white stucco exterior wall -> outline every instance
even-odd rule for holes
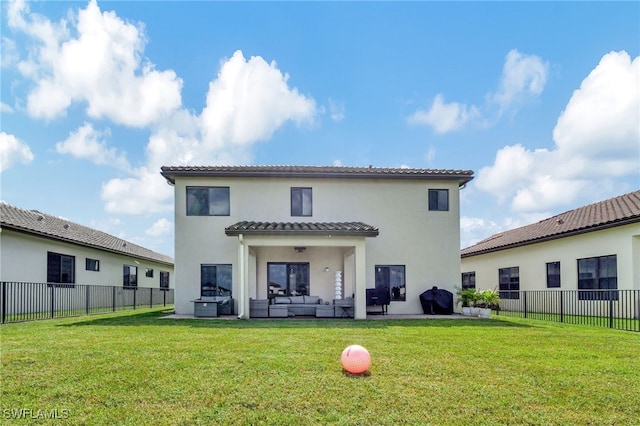
[[[53,252],[75,257],[75,284],[90,285],[123,286],[123,265],[137,266],[138,275],[138,287],[160,288],[160,271],[169,272],[169,288],[174,288],[175,278],[173,265],[165,264],[131,256],[127,256],[101,250],[39,237],[2,228],[0,232],[0,281],[47,283],[47,252]],[[86,271],[85,266],[85,258],[100,260],[99,271]],[[146,267],[154,270],[153,278],[145,277]]]
[[[636,223],[577,235],[476,256],[461,258],[461,272],[475,272],[477,289],[493,289],[498,287],[498,269],[509,267],[519,267],[520,281],[520,290],[546,290],[546,263],[559,261],[561,270],[561,286],[558,290],[578,290],[577,259],[616,255],[617,261],[617,281],[619,290],[640,289],[640,224]]]

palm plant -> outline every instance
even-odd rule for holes
[[[462,307],[470,307],[474,305],[477,299],[478,293],[474,288],[468,288],[466,289],[458,289],[458,297],[457,301],[462,304]]]
[[[499,291],[495,290],[486,289],[478,293],[478,299],[482,307],[494,310],[499,310],[499,304],[500,300],[499,295]]]

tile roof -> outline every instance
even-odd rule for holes
[[[0,202],[0,228],[8,229],[51,239],[107,251],[115,253],[149,260],[161,263],[173,265],[174,261],[171,257],[153,251],[108,234],[67,220],[62,218],[50,215],[34,210],[25,210]]]
[[[175,178],[179,176],[248,177],[285,177],[308,178],[325,178],[329,177],[342,178],[375,178],[398,179],[449,179],[458,180],[461,186],[473,179],[473,170],[451,170],[429,169],[362,167],[326,166],[290,166],[284,165],[270,166],[264,165],[262,166],[162,166],[161,173],[169,183],[175,183]]]
[[[242,234],[278,235],[283,234],[310,235],[361,236],[368,237],[377,236],[379,232],[376,227],[360,222],[341,222],[303,223],[242,221],[225,228],[226,235],[231,236],[235,236]]]
[[[461,250],[461,257],[468,257],[502,250],[506,249],[570,236],[633,223],[640,223],[640,190],[613,198],[578,208],[526,226],[496,234],[474,245]]]

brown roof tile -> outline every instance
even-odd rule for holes
[[[376,227],[359,222],[306,222],[302,223],[298,222],[293,223],[287,222],[266,222],[242,221],[225,228],[226,235],[231,236],[236,236],[240,234],[260,234],[264,235],[283,234],[314,235],[332,235],[365,236],[363,237],[377,236],[379,232]]]
[[[288,166],[284,165],[274,166],[162,166],[161,173],[169,183],[175,183],[175,178],[179,176],[246,177],[286,177],[309,178],[324,178],[328,177],[345,178],[381,178],[404,179],[451,179],[459,181],[459,185],[463,185],[473,179],[473,171],[467,170],[414,169],[410,168],[347,167],[341,166]]]
[[[496,234],[474,245],[461,250],[462,258],[540,242],[627,224],[640,222],[640,190],[562,213],[534,224]]]
[[[131,256],[166,264],[174,264],[173,258],[153,251],[108,234],[67,220],[62,218],[50,215],[34,210],[25,210],[0,202],[0,228],[9,229],[42,237]]]

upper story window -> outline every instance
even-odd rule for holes
[[[187,199],[187,216],[230,216],[230,191],[229,187],[186,187]]]
[[[150,268],[146,268],[145,271],[145,276],[149,278],[153,278],[154,274],[154,270]]]
[[[88,271],[99,271],[99,260],[95,259],[86,258],[85,265],[85,269]]]
[[[449,193],[448,189],[428,189],[428,195],[429,211],[449,211]]]
[[[312,188],[292,187],[291,190],[291,216],[312,216]]]
[[[47,283],[58,283],[71,284],[75,283],[75,257],[67,255],[51,252],[47,252]]]
[[[547,288],[561,288],[560,267],[560,261],[555,261],[557,262],[552,262],[546,263],[546,267],[547,271],[546,270],[547,282]]]

